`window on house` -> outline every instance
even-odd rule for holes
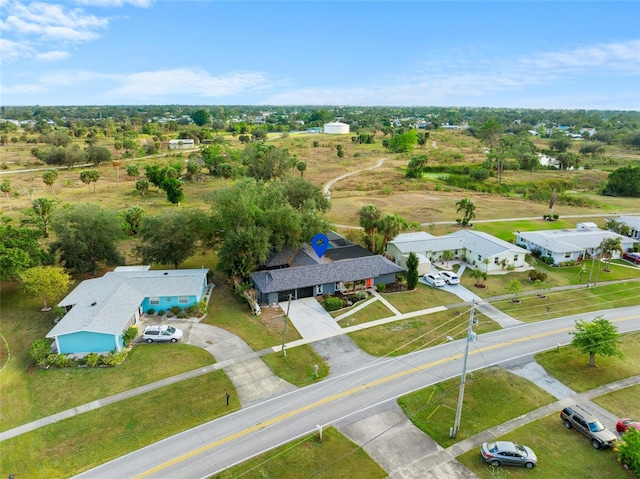
[[[494,259],[494,264],[499,264],[499,258],[497,257],[495,258]]]
[[[514,255],[513,260],[514,262],[518,261],[518,255]]]
[[[482,261],[482,256],[480,255],[478,255],[478,261]]]
[[[150,297],[149,300],[150,304],[155,305],[161,304],[160,303],[159,297]]]
[[[188,296],[179,296],[179,303],[184,304],[188,303],[189,299]]]
[[[568,253],[565,253],[564,258],[569,258],[571,257],[571,253],[570,252],[566,252]]]

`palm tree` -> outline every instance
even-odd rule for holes
[[[610,266],[613,255],[613,253],[617,251],[622,254],[621,237],[616,238],[608,238],[604,240],[601,244],[601,255],[604,260],[605,258],[605,264],[604,271],[610,272]]]
[[[379,231],[383,234],[383,250],[389,241],[399,234],[399,232],[405,230],[409,227],[409,223],[401,217],[395,214],[387,214],[379,220],[377,227]]]
[[[464,219],[463,217],[462,224],[463,226],[467,225],[471,220],[475,218],[475,213],[476,207],[472,200],[471,202],[468,198],[464,198],[455,203],[457,208],[456,211],[457,213],[463,210]]]
[[[479,268],[471,270],[470,276],[475,280],[476,280],[476,283],[474,283],[474,286],[482,285],[484,281],[486,281],[487,277],[488,277],[487,273],[483,272]]]
[[[375,205],[364,205],[360,211],[360,225],[369,236],[370,240],[370,250],[375,253],[375,233],[377,229],[381,215],[381,213]]]

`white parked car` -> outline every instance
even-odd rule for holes
[[[459,284],[460,282],[459,278],[456,273],[448,271],[443,271],[439,273],[447,284],[452,285]]]
[[[424,276],[425,281],[430,285],[434,286],[439,287],[445,286],[445,280],[437,273],[429,273]]]
[[[181,330],[169,325],[155,325],[146,327],[141,338],[148,343],[157,342],[176,342],[182,338],[183,334]]]

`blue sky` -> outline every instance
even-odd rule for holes
[[[72,0],[35,2],[12,0],[0,0],[1,105],[193,104],[198,105],[398,105],[640,110],[640,1],[553,1],[445,2],[423,1],[310,1]]]

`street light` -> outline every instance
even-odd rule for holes
[[[450,432],[450,438],[456,438],[460,425],[463,402],[465,385],[466,381],[469,346],[475,337],[475,333],[473,332],[475,300],[472,300],[472,305],[470,313],[464,356],[462,373],[461,378],[456,415],[454,425]]]

